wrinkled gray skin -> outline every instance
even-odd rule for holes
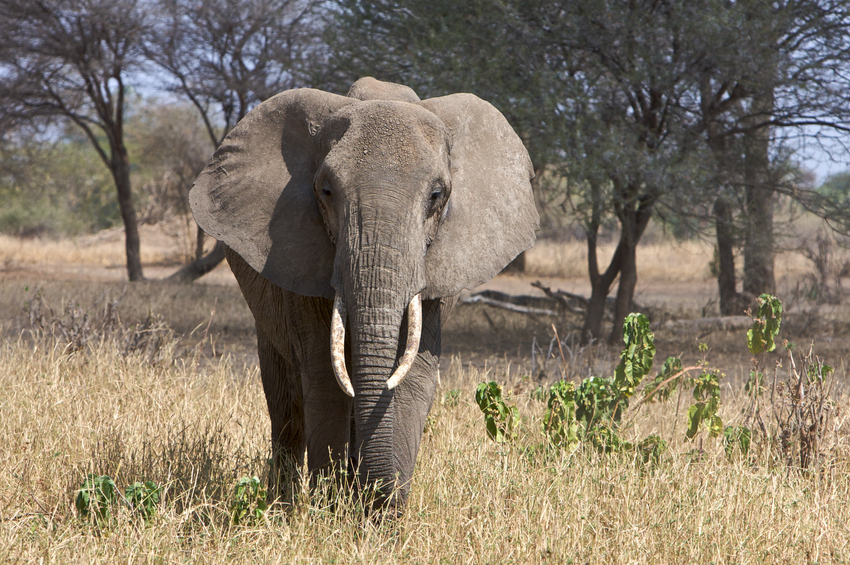
[[[231,132],[196,181],[189,198],[198,225],[228,246],[227,258],[256,321],[260,367],[271,420],[273,446],[280,469],[303,464],[305,447],[311,472],[354,464],[360,485],[381,485],[378,505],[388,512],[400,512],[406,499],[426,417],[435,394],[440,347],[440,329],[459,291],[488,281],[520,252],[532,246],[539,221],[530,190],[531,164],[523,145],[498,110],[471,94],[458,94],[421,101],[409,87],[361,78],[345,97],[309,89],[286,91],[259,105]],[[408,303],[418,293],[423,293],[423,327],[418,355],[408,375],[396,389],[387,390],[386,383],[405,348]],[[336,382],[331,364],[330,329],[333,299],[338,293],[346,304],[345,359],[356,397],[348,397]]]

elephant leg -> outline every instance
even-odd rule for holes
[[[441,321],[454,304],[453,299],[423,301],[423,321],[419,352],[406,378],[397,389],[394,397],[393,448],[394,466],[398,473],[394,505],[401,510],[405,505],[425,423],[435,395],[441,347]],[[406,332],[404,325],[401,332]]]
[[[346,469],[350,438],[352,401],[340,388],[333,373],[330,349],[330,323],[332,302],[322,298],[305,297],[288,293],[291,302],[289,312],[298,315],[290,315],[287,321],[288,331],[299,338],[294,352],[299,366],[300,384],[303,395],[307,456],[307,464],[311,473],[324,472],[332,468],[339,472]]]
[[[295,367],[277,350],[265,332],[257,323],[258,353],[261,376],[271,422],[271,436],[273,453],[269,494],[273,499],[279,497],[286,501],[292,501],[298,471],[303,465],[305,446],[304,416],[302,403],[301,384]]]

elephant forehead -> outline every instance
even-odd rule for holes
[[[411,172],[423,168],[431,169],[446,162],[448,153],[448,135],[445,125],[436,115],[427,110],[409,103],[388,101],[366,101],[341,109],[336,118],[346,121],[347,127],[334,148],[332,161],[342,160],[344,165],[356,169],[387,169]]]

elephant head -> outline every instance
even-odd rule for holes
[[[485,282],[534,242],[538,219],[531,192],[532,165],[524,147],[505,119],[493,106],[471,94],[457,94],[421,101],[409,87],[361,78],[346,97],[311,89],[288,90],[267,100],[250,112],[227,137],[196,181],[189,198],[197,223],[210,235],[224,242],[270,282],[294,293],[334,300],[332,342],[334,371],[342,389],[354,399],[355,432],[361,475],[369,481],[392,481],[412,473],[413,460],[393,456],[393,411],[405,409],[393,403],[394,391],[417,353],[421,323],[420,301],[451,296]],[[346,327],[350,333],[350,364],[346,366],[343,346]],[[399,345],[406,310],[408,331],[405,348]]]

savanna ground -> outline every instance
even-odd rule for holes
[[[571,380],[613,374],[621,347],[579,346],[574,336],[580,318],[531,316],[480,305],[460,304],[444,331],[442,378],[423,439],[406,514],[393,524],[365,522],[355,503],[324,484],[286,510],[275,506],[255,523],[231,524],[235,484],[241,476],[266,476],[269,448],[267,413],[256,364],[253,321],[225,265],[191,287],[152,282],[125,284],[121,232],[109,232],[72,241],[51,242],[0,237],[0,479],[0,562],[137,562],[536,563],[761,563],[850,562],[850,425],[847,421],[847,362],[850,357],[850,316],[836,277],[826,304],[811,299],[826,292],[810,262],[795,253],[781,254],[777,264],[780,293],[787,310],[780,336],[796,344],[795,364],[808,346],[835,368],[828,425],[818,440],[818,464],[803,472],[761,443],[746,457],[725,458],[722,442],[702,433],[694,443],[684,440],[690,392],[627,413],[626,440],[659,434],[670,446],[658,466],[637,465],[635,456],[546,448],[541,423],[546,405],[530,393],[564,375]],[[743,385],[752,366],[744,330],[724,331],[689,322],[716,313],[716,288],[708,269],[710,245],[659,242],[641,248],[637,302],[650,318],[657,342],[656,372],[667,355],[680,355],[686,366],[703,358],[723,372],[720,413],[725,424],[737,424],[747,400]],[[542,242],[528,254],[528,276],[500,276],[485,287],[515,294],[537,294],[530,281],[588,295],[583,244]],[[75,509],[76,493],[88,473],[111,476],[120,489],[136,481],[152,480],[165,488],[155,516],[146,523],[119,501],[105,525],[96,526]],[[473,398],[475,386],[486,379],[501,382],[523,418],[515,442],[499,446],[486,437],[481,413]],[[143,261],[149,278],[166,276],[181,259],[183,235],[180,224],[143,234]],[[787,353],[778,350],[764,359],[769,379],[786,380],[793,369]],[[563,341],[563,357],[552,341],[554,322]],[[835,250],[831,260],[839,265],[848,258]],[[769,428],[776,416],[767,406],[764,413]]]

